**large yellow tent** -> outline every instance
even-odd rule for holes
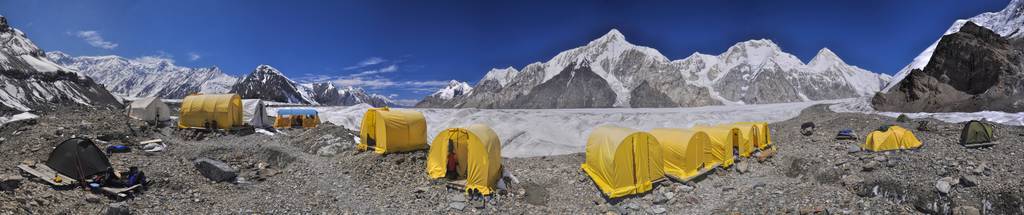
[[[201,128],[214,127],[220,129],[226,129],[243,125],[242,115],[243,115],[241,98],[236,94],[210,94],[208,95],[190,95],[184,98],[180,110],[178,125],[179,128]]]
[[[864,149],[872,151],[884,151],[891,150],[912,149],[920,147],[922,144],[911,131],[895,125],[890,125],[886,131],[874,131],[868,134],[866,141],[861,147]]]
[[[698,126],[691,129],[705,132],[709,135],[712,145],[706,154],[711,155],[712,162],[708,165],[719,165],[724,168],[730,167],[734,162],[734,146],[739,145],[739,143],[744,141],[742,138],[741,131],[735,128]]]
[[[409,110],[400,110],[384,107],[382,108],[371,108],[366,111],[362,122],[360,132],[360,143],[356,145],[359,150],[366,150],[372,148],[376,153],[380,154],[418,150],[427,148],[426,139],[426,122],[422,113]]]
[[[667,128],[654,129],[649,133],[657,139],[662,149],[662,154],[664,161],[663,167],[666,175],[682,181],[687,181],[692,179],[706,171],[715,167],[707,164],[712,162],[711,156],[706,153],[711,150],[712,143],[707,133],[700,131],[687,129]]]
[[[656,138],[648,133],[626,128],[607,126],[599,126],[592,131],[587,141],[585,161],[582,165],[582,169],[587,173],[602,192],[610,198],[619,197],[646,192],[652,189],[654,181],[664,178],[662,151]]]
[[[426,169],[428,176],[435,179],[445,177],[448,171],[447,166],[449,152],[454,153],[458,164],[456,171],[460,177],[466,179],[466,192],[474,188],[484,195],[489,195],[495,188],[497,182],[501,176],[501,142],[496,133],[487,125],[475,124],[464,128],[451,128],[441,131],[432,142],[429,150]]]
[[[747,125],[751,125],[756,127],[756,132],[749,136],[752,137],[751,141],[756,148],[759,149],[764,150],[772,146],[770,131],[767,122],[740,122],[735,124]]]
[[[738,129],[741,135],[739,139],[741,141],[735,142],[734,146],[738,155],[742,157],[750,157],[755,150],[755,146],[754,142],[758,138],[759,134],[759,128],[752,124],[747,124],[736,123],[732,124],[725,124],[716,126],[714,127],[731,128]]]

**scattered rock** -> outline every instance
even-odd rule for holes
[[[683,193],[684,192],[689,192],[695,189],[694,187],[684,184],[678,184],[675,188],[676,191],[675,192]]]
[[[671,199],[675,197],[675,193],[671,192],[668,192],[664,194],[666,198]]]
[[[461,194],[452,194],[449,196],[449,200],[455,202],[466,202],[467,200],[467,198],[465,196],[460,193]]]
[[[662,214],[666,212],[668,210],[663,207],[659,206],[654,207],[650,208],[646,211],[652,214]]]
[[[749,164],[746,162],[740,162],[736,164],[736,170],[740,173],[745,173],[749,171]]]
[[[887,161],[889,159],[883,155],[878,155],[873,158],[874,160],[880,163],[883,163]]]
[[[20,187],[21,183],[24,179],[24,178],[18,175],[0,175],[0,191],[12,191]]]
[[[220,182],[231,181],[235,179],[238,175],[238,170],[223,162],[206,158],[199,158],[194,161],[195,166],[203,176],[215,182]]]
[[[462,210],[466,207],[466,203],[464,202],[452,202],[449,204],[449,208],[461,211]]]
[[[959,184],[965,187],[973,187],[978,185],[978,178],[975,176],[962,176],[959,181],[960,182]]]
[[[129,208],[127,203],[125,202],[118,202],[116,203],[111,203],[106,210],[105,214],[108,215],[127,215],[131,214],[130,208]]]
[[[85,202],[94,203],[100,203],[101,199],[101,197],[95,194],[89,193],[87,193],[84,198],[87,201]]]
[[[952,187],[952,186],[950,183],[950,182],[944,180],[940,180],[936,182],[935,186],[939,192],[943,194],[947,194],[951,191]]]
[[[428,191],[429,191],[430,187],[418,187],[413,190],[413,193],[424,193]]]
[[[853,154],[851,153],[856,153],[861,151],[861,148],[859,146],[853,145],[848,145],[847,148],[847,152]]]
[[[668,198],[663,195],[655,195],[653,202],[653,204],[660,205],[668,202],[669,198]]]
[[[960,206],[953,209],[953,215],[981,215],[981,213],[979,209],[975,207],[971,206]]]
[[[868,161],[863,167],[862,165],[862,171],[867,172],[869,172],[874,171],[874,170],[879,168],[880,164],[880,163],[874,160],[870,160],[872,161]]]

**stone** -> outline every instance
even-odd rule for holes
[[[656,195],[656,197],[654,197],[653,204],[659,205],[667,203],[669,199],[662,195]]]
[[[129,208],[127,203],[125,202],[119,202],[115,203],[112,203],[108,205],[108,207],[105,212],[106,215],[127,215],[131,214],[130,208]]]
[[[449,200],[455,202],[466,202],[467,200],[466,196],[461,194],[453,194],[449,196]]]
[[[234,180],[238,175],[238,170],[223,162],[207,158],[199,158],[194,161],[195,166],[202,175],[207,178],[215,182],[225,182]]]
[[[681,192],[679,193],[685,192],[689,192],[694,190],[695,188],[692,186],[691,186],[684,184],[680,184],[675,187],[676,192]]]
[[[858,146],[854,145],[851,145],[847,146],[847,152],[853,154],[851,153],[856,153],[861,151],[861,148]]]
[[[430,188],[428,187],[418,187],[413,190],[413,193],[424,193],[428,191],[429,191]]]
[[[12,191],[20,187],[21,183],[24,179],[22,176],[18,175],[0,175],[0,191]]]
[[[87,201],[85,202],[94,203],[98,203],[101,201],[101,197],[97,195],[91,193],[87,193],[84,198]]]
[[[959,181],[960,182],[959,184],[965,187],[973,187],[978,185],[979,179],[975,176],[962,176]]]
[[[281,171],[279,170],[274,169],[270,168],[265,168],[267,169],[261,169],[257,171],[259,176],[263,178],[267,178],[280,174]]]
[[[943,194],[947,194],[951,191],[952,187],[952,186],[948,181],[942,180],[940,180],[936,182],[935,186],[939,192]]]
[[[847,176],[846,176],[841,179],[843,184],[844,185],[848,187],[855,187],[864,182],[864,180],[862,177],[855,175],[849,175]]]
[[[960,206],[955,208],[954,207],[952,214],[955,215],[981,215],[981,213],[979,209],[975,207],[971,206]]]
[[[872,160],[868,162],[863,166],[862,167],[862,171],[866,172],[870,172],[878,168],[881,165],[876,161]]]
[[[740,162],[736,164],[736,170],[740,173],[745,173],[749,171],[749,164],[748,164],[745,162]]]
[[[648,209],[647,211],[652,214],[662,214],[666,212],[668,210],[663,207],[657,206],[658,207],[653,207]]]
[[[882,163],[886,162],[888,160],[887,157],[886,157],[882,155],[878,155],[873,158],[874,160],[879,162]]]
[[[675,193],[671,192],[667,192],[664,194],[666,198],[671,199],[675,197]]]
[[[449,204],[449,208],[461,211],[462,210],[466,207],[466,203],[464,202],[452,202]]]

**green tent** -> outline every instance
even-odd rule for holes
[[[981,122],[976,120],[971,120],[965,124],[962,130],[960,141],[960,144],[969,147],[974,147],[981,146],[992,145],[993,137],[993,130],[992,126]]]
[[[906,122],[910,122],[910,118],[906,115],[904,114],[900,114],[896,119],[897,122],[905,123]]]

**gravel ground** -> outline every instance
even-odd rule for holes
[[[97,145],[125,144],[159,137],[169,144],[167,151],[152,153],[137,151],[110,155],[114,167],[120,169],[137,166],[147,173],[153,183],[149,189],[126,199],[110,198],[79,189],[57,190],[28,178],[14,191],[0,191],[0,214],[100,213],[113,204],[124,204],[135,214],[235,214],[239,213],[316,214],[449,214],[472,213],[501,214],[718,214],[739,212],[747,214],[880,213],[947,213],[972,208],[988,214],[1022,214],[1023,146],[1024,128],[997,125],[998,145],[983,149],[966,149],[956,144],[960,125],[931,120],[932,131],[914,131],[925,146],[916,150],[879,153],[850,151],[862,141],[839,141],[832,138],[839,129],[850,128],[862,136],[881,125],[894,122],[894,118],[854,113],[834,113],[819,105],[808,108],[797,118],[771,125],[773,141],[779,150],[777,155],[762,162],[752,159],[740,159],[734,167],[710,173],[696,181],[684,183],[669,181],[658,184],[653,192],[619,199],[605,199],[579,166],[584,160],[583,154],[503,159],[503,165],[521,181],[485,200],[467,199],[460,191],[446,188],[444,181],[426,179],[424,171],[426,153],[422,151],[381,156],[354,150],[353,130],[328,124],[309,130],[284,130],[271,136],[259,133],[245,136],[211,134],[197,140],[185,140],[186,133],[168,129],[144,128],[115,111],[72,109],[45,114],[36,123],[9,125],[0,129],[0,176],[19,174],[15,166],[24,162],[42,162],[56,144],[73,135],[111,140]],[[240,171],[240,179],[233,183],[213,183],[199,174],[191,162],[200,156],[224,161]],[[801,136],[798,131],[802,122],[814,122],[819,127],[813,136]],[[949,183],[948,193],[942,193],[936,185]]]

